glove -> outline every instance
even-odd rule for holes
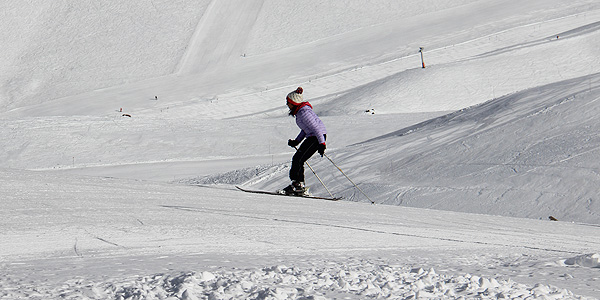
[[[296,147],[300,142],[300,141],[289,139],[288,141],[288,145],[291,147]]]
[[[323,156],[326,148],[326,144],[324,143],[318,145],[318,152],[321,156],[322,158]]]

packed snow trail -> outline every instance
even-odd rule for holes
[[[571,294],[599,295],[595,276],[589,276],[594,269],[587,267],[571,268],[581,260],[575,257],[599,250],[600,227],[566,223],[337,201],[317,201],[309,199],[240,193],[232,186],[197,187],[118,179],[59,175],[46,172],[3,170],[0,174],[1,196],[5,204],[0,211],[0,239],[5,241],[0,251],[4,273],[0,278],[0,284],[10,287],[0,292],[5,297],[67,294],[101,295],[166,289],[167,280],[179,278],[190,284],[188,294],[203,298],[208,293],[246,296],[264,289],[284,289],[289,294],[330,297],[332,292],[359,298],[365,296],[367,286],[394,295],[453,293],[460,296],[487,292],[491,297],[504,293],[530,295],[536,293],[546,295],[567,295]],[[570,292],[561,287],[565,274],[578,278],[581,285],[568,284]],[[297,282],[304,291],[289,289],[287,283]],[[252,278],[245,290],[234,284]],[[528,259],[526,270],[513,262]],[[435,269],[435,272],[411,271],[416,268]],[[383,260],[395,266],[381,269]],[[211,272],[215,278],[201,277],[203,272]],[[219,289],[225,283],[232,288],[226,291]],[[325,281],[314,285],[313,276]],[[412,285],[428,276],[424,284]],[[359,269],[364,273],[345,276]],[[523,271],[527,276],[512,278]],[[493,261],[494,268],[483,267]],[[265,269],[275,265],[274,273]],[[489,285],[495,279],[500,285]],[[328,266],[318,261],[332,262]],[[197,272],[181,274],[185,270]]]

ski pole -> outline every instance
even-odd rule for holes
[[[356,188],[372,203],[370,204],[375,204],[375,202],[368,197],[364,191],[349,178],[335,162],[325,154],[323,155],[341,172]]]
[[[307,161],[306,164],[316,177],[326,190],[332,198],[335,198],[328,188],[326,186],[324,183],[314,170]],[[293,147],[297,150],[299,149],[295,146]]]

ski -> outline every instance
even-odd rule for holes
[[[340,197],[331,198],[329,197],[323,197],[307,195],[288,195],[278,192],[267,191],[255,190],[250,190],[242,188],[238,186],[236,186],[236,188],[244,192],[262,194],[275,195],[291,197],[305,198],[316,199],[326,200],[333,201],[337,201],[343,199]]]

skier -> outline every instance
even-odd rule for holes
[[[287,195],[308,195],[308,190],[304,184],[304,163],[313,155],[317,152],[323,157],[326,147],[326,129],[323,123],[314,112],[310,103],[303,100],[303,91],[302,87],[298,87],[295,91],[289,93],[286,98],[287,104],[290,110],[289,115],[296,118],[296,123],[301,130],[296,139],[288,139],[288,145],[297,149],[292,159],[292,163],[289,175],[291,180],[291,184],[282,190]],[[296,148],[301,143],[300,147]]]

